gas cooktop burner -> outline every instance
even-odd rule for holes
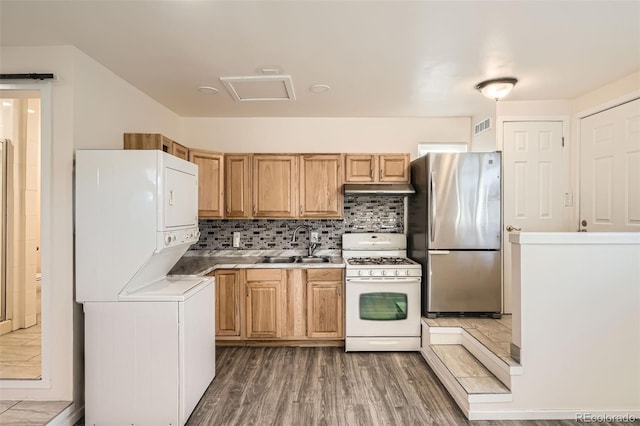
[[[400,257],[355,257],[347,259],[347,262],[351,265],[411,265],[414,263],[412,261],[406,258]]]

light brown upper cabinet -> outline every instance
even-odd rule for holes
[[[224,191],[225,207],[225,217],[230,218],[251,218],[251,155],[247,154],[225,154],[225,171],[224,175],[225,181]]]
[[[298,155],[263,154],[254,154],[252,164],[252,174],[253,218],[292,218],[297,216],[298,196]]]
[[[173,154],[173,147],[174,141],[161,134],[153,133],[124,133],[123,140],[124,149],[141,150],[160,150],[168,153]]]
[[[172,145],[171,153],[175,156],[182,159],[189,161],[189,152],[188,148],[174,141]]]
[[[376,181],[376,172],[378,168],[377,164],[378,162],[378,156],[374,154],[345,154],[345,160],[346,168],[345,182],[356,183],[371,183]]]
[[[409,182],[410,178],[409,174],[410,166],[409,154],[381,154],[379,157],[379,182]]]
[[[410,163],[409,158],[409,154],[345,154],[345,182],[352,183],[409,182],[409,169]]]
[[[199,176],[198,181],[198,214],[200,218],[222,218],[224,213],[223,205],[224,201],[223,197],[224,179],[224,156],[223,154],[206,151],[194,150],[189,150],[189,161],[198,165],[198,172]]]
[[[343,159],[341,154],[322,154],[306,155],[302,154],[300,158],[300,217],[311,218],[341,218],[343,214],[342,178],[341,167]]]

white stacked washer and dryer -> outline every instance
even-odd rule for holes
[[[421,265],[407,258],[405,234],[379,233],[352,233],[342,235],[342,255],[346,263],[346,274],[345,285],[346,289],[345,314],[346,331],[345,342],[345,351],[420,351],[421,285]]]
[[[167,273],[199,236],[197,216],[198,182],[197,166],[161,151],[147,150],[78,150],[76,154],[75,183],[76,301],[83,304],[85,327],[85,424],[184,424],[215,375],[214,279],[198,277],[168,278]]]

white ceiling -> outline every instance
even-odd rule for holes
[[[310,1],[215,1],[193,0],[171,1],[10,1],[0,0],[0,44],[4,46],[73,45],[181,116],[204,117],[288,116],[323,117],[380,117],[469,116],[494,104],[481,96],[473,87],[482,80],[504,76],[514,76],[520,80],[508,100],[571,99],[640,69],[640,1]],[[218,78],[258,75],[263,67],[278,67],[282,74],[291,74],[296,101],[235,102]],[[201,95],[196,89],[202,85],[217,87],[221,92],[212,96]],[[316,83],[332,86],[329,92],[314,95],[308,88]],[[47,72],[29,69],[22,72]]]

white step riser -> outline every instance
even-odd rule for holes
[[[422,322],[423,348],[425,347],[425,336],[427,345],[436,344],[444,345],[449,344],[459,344],[465,347],[469,352],[508,388],[511,389],[511,376],[522,374],[522,366],[510,366],[503,360],[492,352],[474,337],[461,327],[429,327],[426,323]]]

